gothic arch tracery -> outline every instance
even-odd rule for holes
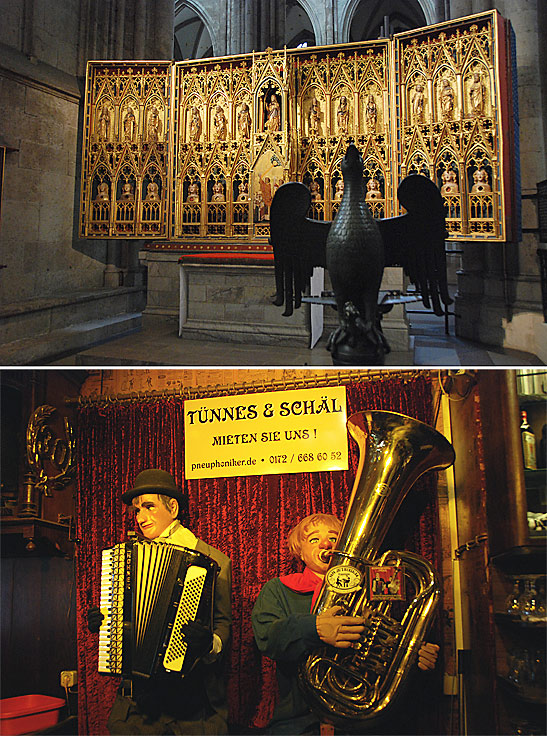
[[[298,0],[297,3],[306,13],[312,26],[316,45],[323,45],[328,44],[325,24],[321,22],[319,14],[315,3],[313,3],[309,0]]]
[[[213,31],[215,24],[207,9],[203,7],[201,3],[196,0],[176,0],[174,12],[175,16],[175,29],[177,25],[177,15],[186,8],[194,12],[197,17],[201,22],[211,41],[214,56],[220,55],[221,45],[219,39],[215,35]]]
[[[337,40],[338,43],[345,43],[351,41],[351,26],[360,5],[367,0],[347,0],[345,7],[340,12],[340,16],[341,20],[339,24],[340,31]],[[426,25],[437,23],[443,20],[437,12],[435,0],[400,0],[401,9],[405,9],[409,4],[413,4],[420,9],[424,16]]]

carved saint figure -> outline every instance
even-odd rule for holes
[[[343,178],[340,178],[336,183],[335,188],[334,199],[335,201],[339,201],[342,199],[344,190],[344,182]]]
[[[473,177],[474,183],[471,192],[474,193],[487,193],[491,192],[491,188],[489,183],[487,171],[482,167],[481,167],[474,172]]]
[[[371,200],[382,199],[382,194],[380,188],[380,183],[376,178],[372,178],[368,181],[366,186],[367,190],[365,198],[367,200]]]
[[[251,119],[249,107],[247,103],[243,103],[238,113],[237,121],[238,137],[245,139],[249,139],[251,132]]]
[[[348,132],[349,122],[349,109],[347,97],[345,95],[340,97],[339,102],[337,113],[337,121],[338,131],[340,134],[344,134]]]
[[[318,100],[315,98],[313,98],[308,116],[309,132],[310,135],[315,135],[319,134],[320,130],[320,110]]]
[[[442,178],[443,184],[441,188],[441,194],[446,195],[457,194],[459,193],[459,189],[457,181],[456,173],[453,169],[449,169],[444,171],[441,178]]]
[[[132,184],[129,182],[125,182],[122,187],[121,195],[121,199],[127,201],[134,201],[134,194]]]
[[[227,134],[227,120],[222,106],[218,104],[215,109],[215,113],[213,121],[214,129],[214,136],[215,140],[219,140],[223,141],[226,140]]]
[[[152,181],[148,183],[147,188],[147,192],[146,196],[145,201],[154,202],[160,201],[159,191],[157,183]]]
[[[378,113],[376,104],[375,99],[373,94],[369,94],[367,100],[365,108],[365,115],[366,129],[368,133],[372,133],[376,132],[377,120]]]
[[[248,186],[247,182],[241,182],[238,188],[238,192],[237,201],[239,202],[248,201],[249,197]]]
[[[471,84],[469,88],[469,93],[471,112],[472,116],[476,117],[482,115],[484,111],[484,89],[482,81],[478,72],[474,72],[473,75]]]
[[[441,110],[443,119],[448,120],[452,119],[454,114],[454,92],[451,84],[448,79],[443,79],[441,84],[440,97]]]
[[[269,103],[266,104],[267,110],[267,116],[265,124],[265,130],[272,132],[276,132],[280,130],[280,110],[279,103],[275,94],[272,94]]]
[[[99,183],[96,196],[95,201],[109,201],[110,197],[109,191],[109,187],[108,182],[104,181]]]
[[[312,201],[317,201],[322,199],[321,189],[320,184],[316,179],[310,183],[310,187],[311,197]]]
[[[417,84],[411,95],[411,102],[413,117],[413,121],[415,124],[423,122],[424,116],[424,112],[425,98],[423,85]]]
[[[212,195],[212,200],[210,201],[217,202],[225,202],[224,186],[221,181],[216,181],[213,185],[212,190],[213,194]]]
[[[193,106],[191,110],[190,129],[190,140],[196,142],[200,140],[202,132],[202,121],[200,113],[198,107]]]
[[[111,122],[110,113],[106,104],[102,107],[99,119],[99,139],[104,141],[108,141],[110,137],[110,126]]]
[[[161,132],[161,122],[158,110],[155,105],[152,105],[149,115],[148,122],[148,140],[151,142],[158,142],[160,138]]]
[[[186,201],[189,203],[196,203],[200,201],[199,190],[199,185],[197,181],[194,181],[189,183]]]
[[[135,138],[136,126],[136,121],[134,113],[131,107],[128,107],[123,122],[123,129],[124,139],[129,141],[134,142]]]
[[[259,207],[260,219],[269,219],[269,212],[273,196],[271,178],[259,176],[259,181],[261,200]]]

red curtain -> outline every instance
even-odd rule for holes
[[[265,727],[275,701],[275,672],[272,662],[262,659],[254,643],[250,621],[252,607],[262,585],[271,578],[296,568],[285,550],[286,533],[303,517],[316,511],[344,515],[358,460],[358,449],[350,440],[350,467],[348,471],[240,477],[186,481],[184,477],[184,401],[167,397],[159,399],[83,406],[79,410],[77,428],[79,455],[77,510],[79,540],[77,582],[80,734],[105,734],[108,715],[118,682],[116,678],[97,674],[97,636],[87,632],[86,611],[92,605],[99,605],[100,551],[124,540],[133,523],[120,497],[143,468],[159,467],[172,473],[178,485],[188,492],[192,530],[201,538],[231,557],[233,569],[233,630],[228,681],[230,722],[236,734]],[[350,383],[347,387],[347,415],[372,408],[401,412],[431,424],[433,409],[429,374],[417,372],[408,376]],[[419,481],[397,515],[403,522],[390,534],[389,547],[411,549],[425,556],[439,569],[438,518],[435,475],[429,474]]]

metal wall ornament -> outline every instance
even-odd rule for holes
[[[88,63],[81,196],[81,233],[83,237],[146,238],[148,249],[177,248],[184,251],[269,252],[269,209],[274,192],[286,181],[303,181],[312,193],[310,218],[330,221],[337,213],[343,190],[340,163],[351,140],[364,156],[367,202],[376,218],[399,215],[396,188],[406,175],[417,172],[431,178],[442,191],[450,240],[503,241],[517,239],[516,192],[510,25],[494,10],[465,18],[398,34],[389,39],[333,46],[281,50],[183,62],[92,62]]]
[[[27,461],[29,469],[33,477],[34,488],[40,491],[46,496],[51,496],[53,490],[62,490],[74,480],[76,472],[75,455],[75,440],[72,426],[67,418],[63,416],[63,436],[58,436],[52,418],[57,411],[53,406],[43,405],[36,409],[30,418],[27,426],[26,439]]]

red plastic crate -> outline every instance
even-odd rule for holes
[[[0,733],[4,736],[17,736],[21,734],[29,734],[55,725],[59,719],[59,712],[65,703],[64,699],[42,695],[32,694],[10,698],[0,699]]]

